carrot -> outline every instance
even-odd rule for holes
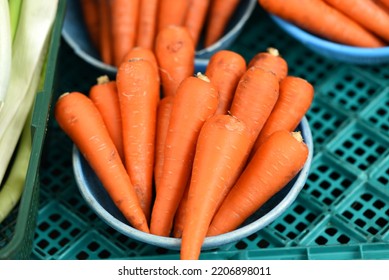
[[[210,5],[209,12],[208,20],[205,27],[205,33],[204,46],[209,47],[222,37],[228,23],[236,9],[240,1],[238,0],[213,0]]]
[[[149,61],[141,59],[134,59],[122,63],[118,69],[116,77],[122,121],[123,145],[124,149],[125,165],[138,196],[146,217],[148,219],[150,215],[153,190],[153,175],[157,108],[159,100],[159,84],[157,78],[153,74],[155,70]]]
[[[231,115],[216,115],[206,121],[199,134],[193,166],[192,175],[189,188],[187,206],[182,237],[180,256],[183,260],[193,259],[198,259],[200,254],[201,248],[214,214],[241,173],[248,155],[249,150],[251,143],[251,136],[247,126],[243,122]],[[227,224],[229,218],[226,217]]]
[[[154,49],[154,42],[155,36],[157,32],[157,18],[158,6],[159,0],[141,0],[140,3],[139,19],[136,43],[135,45],[149,49]]]
[[[81,0],[80,2],[80,6],[82,15],[86,30],[93,46],[98,50],[100,50],[100,28],[99,7],[99,3],[95,0]]]
[[[261,52],[257,53],[254,57],[252,57],[248,64],[249,68],[253,66],[258,66],[268,70],[274,72],[279,79],[280,81],[287,76],[288,72],[288,65],[285,59],[280,55],[279,51],[275,48],[269,47],[266,52]]]
[[[189,177],[187,185],[185,187],[184,192],[177,209],[176,212],[174,219],[173,224],[172,236],[176,238],[182,238],[182,234],[186,217],[187,213],[188,192],[189,190],[190,179]]]
[[[346,15],[359,24],[374,33],[388,42],[389,42],[389,14],[388,14],[371,0],[361,0],[357,1],[353,0],[325,0],[325,2]]]
[[[374,0],[374,4],[375,3],[388,14],[389,14],[389,0]]]
[[[381,4],[389,9],[389,0],[379,0],[377,1],[382,3]]]
[[[293,23],[306,30],[327,39],[343,44],[362,47],[381,47],[385,45],[383,41],[375,36],[345,15],[336,9],[327,4],[323,1],[319,0],[290,0],[286,2],[282,0],[258,0],[260,5],[266,10],[271,13]]]
[[[197,45],[201,33],[205,22],[208,10],[211,0],[190,0],[190,2],[188,12],[185,18],[184,26],[187,27],[193,39],[195,46]]]
[[[160,0],[158,11],[157,20],[157,27],[159,32],[165,28],[170,25],[183,26],[188,9],[190,0],[182,0],[178,1],[174,0]]]
[[[116,84],[116,81],[109,80],[108,76],[104,75],[97,78],[97,84],[92,86],[89,92],[89,96],[101,114],[102,117],[110,135],[118,151],[120,158],[124,160],[123,150],[122,133],[122,125],[120,108]]]
[[[152,212],[150,227],[151,233],[162,236],[169,236],[172,228],[173,219],[178,206],[181,199],[190,174],[198,135],[204,122],[215,113],[218,102],[218,95],[216,90],[206,77],[199,73],[196,77],[188,77],[182,81],[174,97],[173,105],[167,133],[165,143],[163,170],[161,177]]]
[[[185,27],[170,25],[159,32],[156,39],[155,53],[159,67],[160,74],[163,92],[163,96],[174,95],[177,88],[184,78],[192,76],[194,72],[194,68],[195,48],[191,36]]]
[[[112,22],[111,26],[112,32],[112,39],[114,59],[113,58],[114,65],[118,67],[122,61],[125,54],[135,45],[136,39],[136,34],[138,21],[139,11],[139,6],[140,0],[111,0],[111,16]]]
[[[110,15],[111,17],[110,6],[108,0],[100,0],[98,5],[99,9],[98,8],[100,22],[99,29],[100,33],[99,38],[100,52],[101,60],[105,63],[111,65],[113,62],[112,56],[113,52],[112,50],[111,27],[111,20]]]
[[[144,47],[136,46],[132,48],[128,51],[128,52],[124,57],[122,62],[130,60],[136,58],[140,58],[144,59],[148,61],[152,64],[155,69],[155,70],[158,80],[160,80],[159,73],[158,64],[154,51]]]
[[[307,159],[309,151],[307,147],[303,141],[299,132],[291,133],[285,130],[281,130],[272,134],[259,148],[252,159],[226,197],[215,215],[209,227],[207,236],[214,236],[235,230],[239,226],[250,216],[275,194],[279,191],[301,170]]]
[[[279,84],[277,76],[273,72],[265,70],[259,67],[250,67],[243,75],[238,83],[230,109],[231,114],[246,123],[252,136],[252,146],[271,112],[279,96]]]
[[[172,107],[174,96],[167,96],[160,100],[158,106],[157,119],[156,136],[155,153],[154,176],[155,185],[157,191],[159,186],[159,182],[162,175],[163,164],[164,160],[164,153],[166,137],[168,129],[169,123]]]
[[[313,86],[306,80],[302,78],[293,76],[286,76],[280,83],[279,97],[271,113],[256,140],[252,152],[253,154],[265,140],[268,137],[277,130],[285,129],[291,132],[295,129],[309,108],[313,100],[314,92]]]
[[[217,109],[216,114],[226,114],[230,107],[236,87],[240,79],[246,70],[246,62],[244,58],[239,54],[235,52],[227,50],[220,50],[213,55],[210,59],[206,69],[205,75],[210,79],[217,89],[219,93],[219,104]]]
[[[147,221],[140,206],[140,204],[132,184],[115,146],[106,128],[103,120],[98,110],[92,101],[85,95],[79,92],[73,92],[62,94],[55,104],[55,118],[62,130],[69,136],[94,171],[111,198],[115,204],[134,228],[145,232],[149,232]]]

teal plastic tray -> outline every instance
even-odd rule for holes
[[[237,259],[389,259],[389,65],[362,66],[340,63],[315,54],[287,35],[274,24],[259,6],[232,48],[248,58],[270,46],[277,47],[290,65],[290,74],[305,78],[315,85],[316,93],[312,106],[307,115],[313,134],[315,150],[311,172],[304,188],[296,200],[286,212],[264,229],[238,242],[213,250],[203,252],[200,258],[214,260]],[[49,121],[40,174],[41,182],[41,196],[32,257],[36,259],[179,259],[178,253],[132,240],[114,230],[101,221],[83,200],[77,188],[73,175],[71,157],[72,144],[51,117]],[[84,63],[64,44],[60,54],[59,85],[56,96],[66,91],[76,90],[86,92],[100,74],[104,74]]]

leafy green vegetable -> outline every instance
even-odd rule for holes
[[[9,11],[8,0],[0,0],[0,74],[1,72],[0,79],[0,113],[4,105],[4,100],[6,96],[10,78],[11,68],[12,45],[11,28]]]

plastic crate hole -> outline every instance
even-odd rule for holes
[[[363,215],[368,218],[370,219],[374,217],[374,216],[377,214],[369,209],[367,209],[367,210],[363,212]]]
[[[296,225],[296,229],[301,232],[302,231],[306,229],[307,227],[307,225],[305,223],[301,222]]]
[[[285,230],[286,229],[285,226],[284,226],[281,224],[277,224],[275,227],[275,229],[281,233],[283,233]]]
[[[50,226],[50,224],[46,222],[43,222],[38,225],[39,230],[43,232],[47,230]]]
[[[41,240],[37,243],[37,246],[42,249],[44,249],[48,247],[49,243],[47,240],[43,239]]]
[[[382,176],[381,175],[378,179],[379,182],[385,185],[389,183],[389,180]]]
[[[366,224],[366,222],[358,218],[358,219],[355,220],[355,224],[363,228]]]
[[[327,244],[328,240],[328,239],[322,236],[320,236],[315,239],[315,243],[319,245],[323,245]]]
[[[373,205],[374,207],[379,210],[381,209],[386,205],[382,200],[378,199],[373,203]]]
[[[168,253],[168,250],[164,248],[160,247],[159,246],[156,250],[156,253],[160,255],[163,255]]]
[[[89,254],[84,251],[79,252],[76,256],[76,258],[80,260],[84,260],[88,259],[89,255]]]
[[[313,190],[311,194],[315,197],[318,198],[322,195],[321,194],[318,190]]]
[[[342,90],[346,87],[343,86],[345,85],[341,83],[337,83],[335,86],[336,89],[338,90]]]
[[[312,222],[315,220],[317,216],[315,214],[311,213],[307,214],[305,218],[306,218],[307,221]]]
[[[293,210],[294,212],[298,214],[302,214],[305,210],[305,208],[303,206],[299,205],[297,205]]]
[[[329,176],[331,179],[336,180],[337,180],[341,177],[339,173],[335,171],[334,171],[330,173]],[[328,185],[330,185],[329,182]]]
[[[247,248],[248,247],[247,243],[244,242],[244,241],[240,241],[236,243],[235,246],[237,249],[243,250]]]
[[[365,82],[359,81],[356,83],[356,87],[359,89],[361,89],[365,87],[367,85],[364,83]]]
[[[263,239],[262,239],[257,243],[257,247],[260,248],[267,248],[271,245],[270,244],[267,240]]]
[[[319,177],[316,173],[315,174],[313,170],[312,172],[309,176],[309,180],[312,182],[316,182],[319,178]]]
[[[380,218],[376,220],[376,224],[382,228],[388,224],[388,221],[385,219],[381,217],[382,218]]]
[[[98,255],[99,258],[102,259],[108,259],[111,255],[112,254],[108,251],[104,249],[104,250],[101,251]]]
[[[358,210],[362,209],[363,205],[362,204],[358,202],[354,202],[351,206],[353,209],[358,211]]]
[[[55,240],[56,239],[60,236],[60,232],[59,231],[54,229],[54,230],[51,231],[48,235],[51,239]]]
[[[323,201],[323,203],[327,205],[331,205],[333,201],[332,199],[328,198],[324,198]]]
[[[56,221],[60,220],[61,216],[59,214],[55,213],[53,215],[52,213],[49,217],[50,220],[54,222],[58,222]]]
[[[246,238],[251,241],[252,241],[256,239],[258,235],[255,233],[250,235]]]
[[[48,251],[49,255],[55,255],[58,251],[58,249],[54,247],[52,248]]]
[[[335,235],[338,231],[336,228],[330,227],[326,229],[325,232],[327,234],[330,236],[335,236]]]
[[[295,239],[297,235],[293,232],[289,232],[286,236],[290,239],[293,239],[291,240]]]
[[[321,165],[317,168],[320,172],[325,173],[328,171],[329,167],[326,165]]]
[[[87,248],[93,252],[97,251],[100,247],[100,245],[96,242],[92,242],[88,244]]]
[[[358,155],[362,155],[365,154],[365,150],[361,148],[357,148],[354,152]]]
[[[352,181],[346,178],[347,179],[342,180],[341,183],[342,186],[347,188],[348,187],[352,184]]]
[[[364,201],[368,202],[374,197],[370,194],[368,193],[364,193],[366,194],[361,195],[361,197]]]
[[[357,160],[353,157],[352,156],[348,156],[346,159],[346,161],[352,164],[354,164],[356,161]]]
[[[368,232],[374,235],[378,233],[378,230],[377,229],[373,227],[369,227],[367,230]]]
[[[345,218],[350,219],[354,216],[353,215],[350,211],[347,210],[341,214],[345,217]]]
[[[336,188],[335,189],[331,191],[331,194],[335,197],[339,197],[342,193],[342,191],[340,189]]]
[[[76,236],[82,231],[80,229],[76,228],[74,229],[70,232],[71,237],[72,236]]]
[[[65,237],[66,238],[62,238],[59,242],[59,245],[63,247],[69,243],[71,241],[69,239]]]
[[[64,221],[59,224],[59,226],[63,229],[65,230],[71,227],[71,223],[68,221]]]
[[[337,241],[341,244],[348,244],[350,242],[350,238],[347,236],[343,234],[341,234],[337,239]]]
[[[327,190],[331,185],[328,181],[324,180],[318,185],[322,188],[322,189]]]

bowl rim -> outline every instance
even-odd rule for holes
[[[244,226],[223,234],[215,236],[206,237],[203,243],[202,250],[205,250],[219,247],[223,245],[237,241],[254,233],[262,229],[272,222],[284,212],[280,209],[287,209],[293,203],[303,187],[308,176],[313,156],[313,141],[310,127],[307,119],[304,115],[299,125],[304,141],[308,147],[309,152],[307,160],[290,190],[282,200],[271,210],[267,214],[256,220]],[[178,250],[180,249],[181,242],[180,238],[167,237],[159,236],[143,232],[134,228],[128,224],[123,223],[108,212],[105,208],[101,206],[93,196],[88,188],[83,187],[84,176],[81,171],[81,154],[75,145],[73,145],[72,159],[73,167],[73,171],[78,188],[82,196],[93,211],[106,223],[114,229],[123,234],[136,240],[149,244],[169,249]]]
[[[346,45],[333,42],[319,37],[314,35],[291,23],[273,14],[268,14],[279,26],[305,44],[310,44],[315,46],[321,49],[349,56],[361,56],[369,58],[376,58],[382,56],[389,56],[389,46],[385,47],[375,48],[367,48],[351,46]]]

